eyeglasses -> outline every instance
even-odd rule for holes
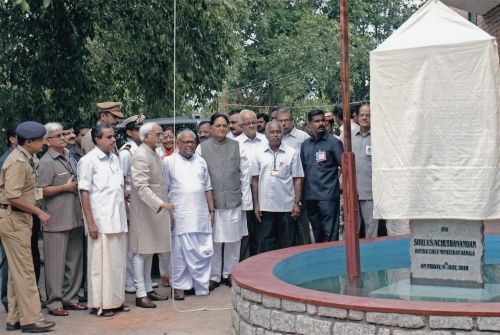
[[[282,123],[288,122],[292,122],[294,120],[292,119],[285,119],[281,120],[277,119],[275,120]]]
[[[249,122],[241,123],[242,126],[256,126],[257,124],[257,122],[256,121],[253,121]]]
[[[153,133],[148,133],[148,135],[155,135],[157,137],[163,137],[163,132],[155,132]]]
[[[60,138],[64,137],[64,134],[63,133],[59,133],[59,134],[52,136],[47,137],[46,139],[56,138]]]
[[[226,124],[214,124],[213,127],[218,128],[228,128],[228,125]]]
[[[179,141],[182,143],[186,145],[196,145],[196,141]]]

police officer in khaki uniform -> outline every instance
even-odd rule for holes
[[[123,104],[120,102],[102,102],[97,104],[99,115],[99,119],[97,124],[103,124],[108,125],[114,128],[118,123],[118,119],[123,117],[122,108]],[[81,145],[83,153],[86,154],[95,148],[95,144],[92,142],[91,133],[89,130],[83,138]]]
[[[44,226],[50,223],[50,216],[35,205],[37,199],[41,199],[43,195],[36,187],[36,168],[34,155],[42,150],[45,127],[41,124],[27,120],[16,127],[16,132],[18,139],[18,146],[7,158],[0,173],[0,236],[6,252],[9,266],[8,294],[9,308],[6,327],[8,331],[21,329],[25,332],[41,332],[49,330],[55,326],[54,322],[43,321],[39,294],[36,283],[31,252],[32,214],[37,216]]]

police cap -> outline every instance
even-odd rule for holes
[[[27,121],[20,123],[16,128],[16,134],[21,137],[26,139],[30,139],[30,140],[43,138],[46,132],[45,126],[44,125],[37,122],[31,121]]]
[[[97,107],[99,112],[108,112],[116,116],[117,117],[121,118],[124,116],[121,110],[123,105],[121,102],[100,102],[102,103],[97,103]]]
[[[128,130],[137,130],[143,125],[145,118],[145,116],[141,114],[137,115],[135,115],[128,118],[123,121],[123,126]]]

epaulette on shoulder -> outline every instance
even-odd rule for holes
[[[131,146],[130,144],[126,144],[118,151],[120,152],[124,150],[130,151],[131,147]]]

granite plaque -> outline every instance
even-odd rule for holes
[[[484,225],[482,221],[442,219],[418,219],[410,221],[411,236],[410,243],[411,269],[410,275],[411,284],[422,285],[431,285],[465,287],[484,287],[483,268],[484,240]]]

